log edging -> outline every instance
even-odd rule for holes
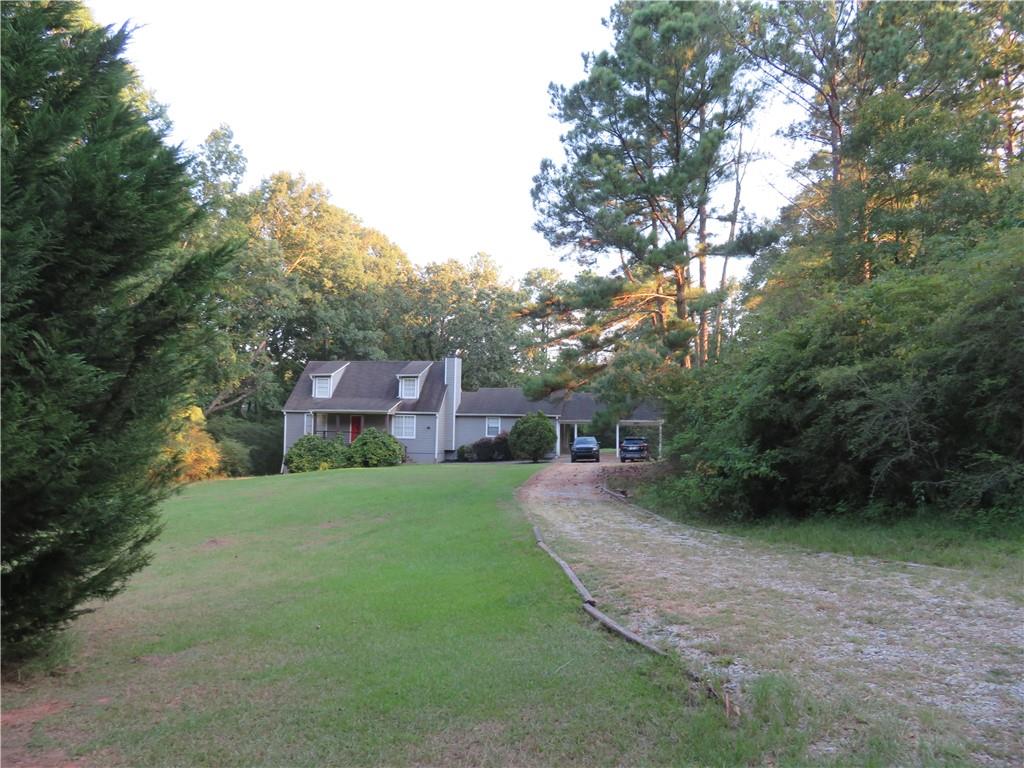
[[[538,527],[534,524],[533,529],[537,545],[551,557],[558,564],[568,577],[581,598],[584,611],[611,632],[618,635],[627,640],[636,644],[657,655],[662,656],[667,655],[664,651],[651,644],[638,635],[620,625],[597,608],[595,599],[570,566],[552,549],[545,543]]]

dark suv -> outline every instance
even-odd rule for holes
[[[590,459],[600,463],[600,450],[599,445],[595,437],[577,437],[573,442],[571,448],[571,462],[575,463],[577,460]]]
[[[649,448],[647,439],[642,437],[627,437],[622,440],[619,449],[619,456],[621,462],[641,460],[650,460]]]

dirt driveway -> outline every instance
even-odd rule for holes
[[[861,745],[877,739],[893,741],[899,753],[923,761],[960,754],[983,765],[1024,766],[1024,610],[1011,582],[965,571],[776,548],[677,524],[611,498],[599,489],[606,466],[562,461],[537,474],[520,492],[521,504],[548,541],[577,571],[605,610],[651,641],[677,651],[695,672],[718,678],[742,697],[745,686],[758,676],[771,673],[785,676],[807,693],[815,737],[809,753],[822,757],[858,754]]]

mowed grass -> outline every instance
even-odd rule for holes
[[[803,763],[804,740],[795,729],[800,712],[781,718],[774,703],[735,722],[690,686],[678,660],[657,658],[597,629],[580,610],[578,599],[558,567],[535,546],[528,523],[514,504],[514,491],[538,466],[478,464],[339,471],[198,484],[164,505],[166,525],[151,566],[137,576],[125,593],[79,620],[72,631],[77,647],[63,673],[4,687],[4,712],[54,702],[53,713],[33,725],[29,753],[61,750],[89,765],[319,766],[324,765],[583,765]]]
[[[778,518],[747,522],[712,519],[683,511],[673,497],[670,484],[648,479],[641,475],[615,478],[612,485],[629,490],[633,501],[650,510],[676,521],[768,543],[819,552],[827,552],[879,559],[967,569],[1014,578],[1024,584],[1024,574],[1020,567],[1024,552],[1024,526],[1017,524],[980,526],[970,522],[927,517],[923,515],[886,522],[825,515],[802,520]]]

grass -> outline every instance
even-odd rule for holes
[[[1018,532],[1003,536],[992,535],[950,522],[912,518],[886,524],[850,520],[841,518],[818,518],[802,521],[769,521],[757,524],[738,524],[726,526],[729,531],[770,543],[792,545],[805,549],[949,567],[1004,571],[1017,570],[1024,550],[1024,537]]]
[[[514,492],[539,466],[478,464],[338,471],[192,485],[165,505],[166,528],[156,547],[154,561],[122,595],[79,620],[71,632],[77,652],[62,672],[4,686],[4,712],[47,704],[48,715],[32,725],[23,745],[29,756],[53,750],[99,765],[317,766],[326,764],[531,765],[677,765],[806,764],[804,736],[795,728],[801,706],[794,690],[771,680],[758,689],[753,715],[732,723],[720,708],[692,689],[678,661],[652,656],[596,629],[579,609],[578,600],[556,565],[534,546],[528,523],[513,504]],[[5,725],[5,761],[16,747],[18,732]]]
[[[646,483],[643,478],[622,477],[616,480],[618,486],[626,487],[635,501],[649,509],[672,519],[771,544],[791,546],[810,551],[829,552],[887,560],[969,569],[992,573],[1015,574],[1018,579],[1024,577],[1020,564],[1024,555],[1024,530],[1019,527],[1002,530],[983,529],[955,521],[921,516],[901,519],[890,523],[874,522],[834,516],[826,516],[802,520],[772,519],[754,522],[737,522],[708,519],[698,515],[682,513],[672,501],[670,493],[657,481]]]

